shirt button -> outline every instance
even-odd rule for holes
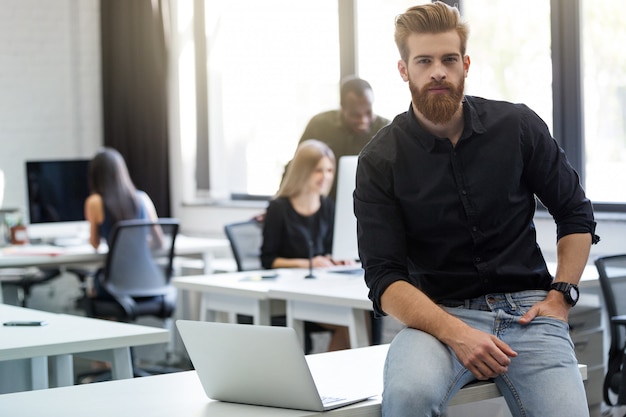
[[[476,263],[478,263],[482,260],[481,259],[480,257],[476,257],[475,260]]]
[[[461,191],[462,195],[466,195],[466,193],[467,195],[466,190],[463,190]]]
[[[473,226],[472,229],[473,232],[477,232],[478,228],[475,226]]]

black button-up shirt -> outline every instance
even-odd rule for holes
[[[580,185],[578,176],[542,120],[526,106],[466,96],[463,103],[464,131],[455,147],[448,139],[435,137],[420,126],[412,110],[397,116],[390,125],[382,129],[362,151],[358,163],[354,204],[358,225],[359,254],[366,272],[365,277],[376,312],[381,313],[380,298],[385,289],[396,280],[405,280],[419,288],[434,300],[471,298],[494,292],[512,292],[530,289],[548,289],[552,280],[537,242],[533,220],[537,196],[555,219],[558,238],[574,233],[594,233],[595,225],[591,204]]]

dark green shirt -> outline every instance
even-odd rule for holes
[[[358,155],[361,150],[372,138],[379,130],[391,122],[387,119],[379,116],[375,116],[368,132],[364,133],[355,133],[346,127],[342,122],[340,110],[333,110],[318,114],[311,119],[307,125],[299,143],[308,139],[317,139],[327,144],[331,149],[335,155],[337,163],[341,157],[347,155]],[[335,177],[329,196],[335,199],[337,174]]]

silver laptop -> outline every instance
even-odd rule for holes
[[[285,327],[178,320],[176,323],[185,346],[207,396],[216,400],[239,403],[315,411],[326,411],[368,399],[366,395],[349,398],[337,393],[319,393],[294,329]]]

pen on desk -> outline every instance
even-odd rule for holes
[[[47,324],[45,321],[9,321],[3,323],[4,326],[17,327],[30,327],[43,326]]]

